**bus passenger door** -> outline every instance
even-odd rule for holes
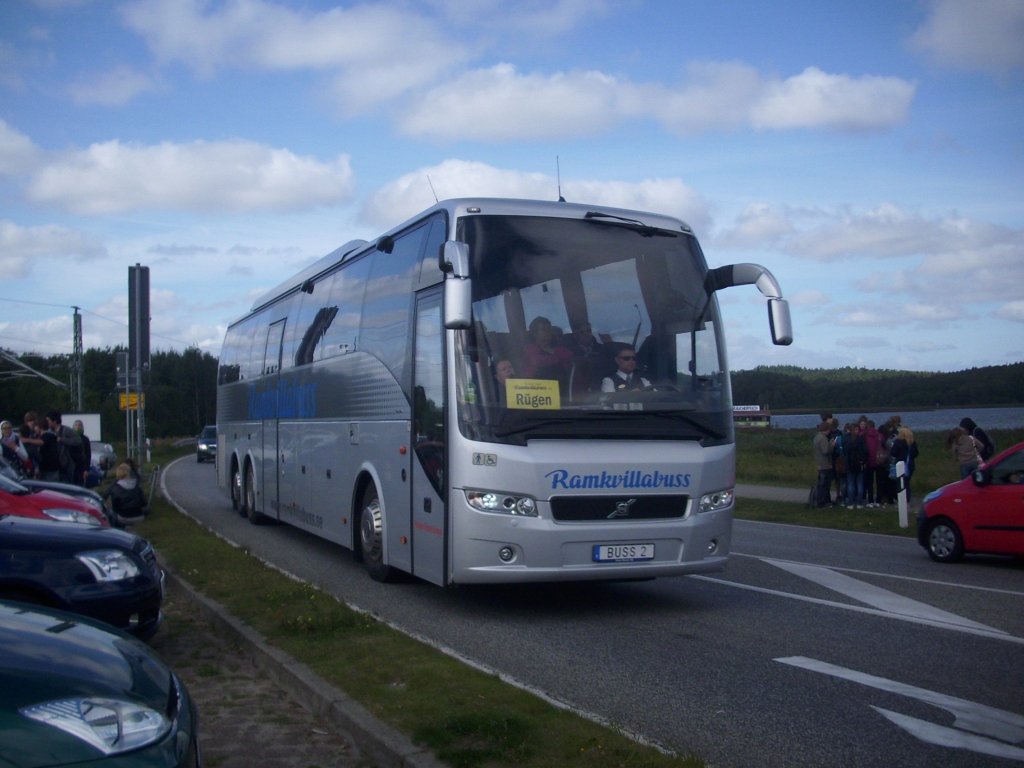
[[[279,452],[281,448],[279,444],[280,380],[282,341],[286,320],[280,320],[269,327],[265,351],[263,372],[265,386],[275,395],[271,398],[274,404],[273,412],[264,415],[263,426],[263,446],[260,476],[262,483],[262,498],[257,507],[263,514],[273,518],[279,518]]]
[[[446,560],[447,516],[445,505],[446,461],[444,377],[444,331],[442,323],[440,291],[435,289],[419,294],[416,305],[413,383],[414,387],[411,464],[411,500],[413,559],[413,573],[420,578],[442,586],[446,583],[447,564]]]

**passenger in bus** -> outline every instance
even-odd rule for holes
[[[495,376],[496,386],[499,403],[503,407],[507,404],[506,395],[506,381],[516,376],[515,370],[512,362],[508,359],[499,359],[495,365]]]
[[[540,315],[531,321],[529,328],[530,341],[525,348],[523,356],[523,373],[526,378],[556,379],[560,381],[566,381],[572,368],[572,353],[564,346],[557,343],[558,338],[549,319]]]
[[[600,391],[602,379],[615,369],[613,360],[614,352],[610,343],[611,338],[604,334],[601,341],[597,340],[588,321],[577,325],[565,344],[572,354],[573,362],[572,384],[571,389],[574,398],[590,393]]]
[[[637,364],[637,356],[633,346],[623,345],[616,354],[614,359],[617,367],[615,373],[603,379],[601,388],[604,393],[649,389],[651,386],[651,382],[636,372]]]

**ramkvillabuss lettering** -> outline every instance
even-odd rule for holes
[[[641,470],[629,470],[619,473],[611,473],[604,471],[598,474],[571,474],[565,469],[558,469],[547,473],[545,477],[551,479],[551,490],[566,489],[625,489],[688,488],[691,482],[691,473],[663,473],[659,471],[649,472]]]

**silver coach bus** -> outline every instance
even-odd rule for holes
[[[218,477],[238,512],[256,524],[270,517],[349,547],[374,579],[385,580],[397,569],[437,584],[639,578],[721,570],[729,557],[736,456],[730,384],[716,290],[753,283],[767,296],[773,343],[791,343],[789,309],[772,274],[754,263],[709,269],[692,231],[677,219],[648,213],[569,203],[481,198],[443,201],[372,242],[352,241],[269,292],[228,329],[220,359],[218,389]]]

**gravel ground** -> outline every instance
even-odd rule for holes
[[[312,714],[257,668],[242,646],[217,634],[169,580],[163,607],[165,615],[164,623],[149,643],[186,683],[199,709],[200,743],[205,768],[336,768],[368,768],[374,765],[348,740]]]

